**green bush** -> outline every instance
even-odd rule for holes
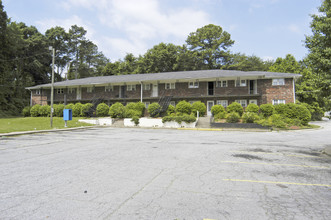
[[[185,115],[175,116],[177,115],[166,116],[162,118],[162,122],[164,123],[166,122],[175,121],[180,124],[183,122],[190,123],[194,122],[196,121],[196,117],[194,115],[190,115],[184,114]]]
[[[199,116],[204,116],[206,114],[207,108],[206,110],[206,105],[200,101],[196,101],[198,102],[194,102],[192,105],[192,112],[193,112],[195,116],[197,116],[197,112],[199,112]]]
[[[148,107],[148,112],[151,117],[155,118],[159,116],[161,108],[159,104],[155,102],[153,103],[151,103]]]
[[[24,107],[22,111],[22,115],[25,117],[27,117],[31,116],[30,112],[31,108],[31,106],[28,106]]]
[[[247,112],[243,114],[242,118],[244,123],[254,123],[260,119],[257,113],[253,112]]]
[[[225,119],[227,114],[226,114],[225,110],[224,112],[220,112],[215,115],[214,114],[214,119],[218,120],[223,119]]]
[[[133,123],[134,121],[135,126],[138,126],[139,124],[139,116],[133,116],[131,120]],[[135,111],[136,111],[136,110],[132,110]],[[137,111],[137,112],[138,112],[139,111]]]
[[[246,111],[246,112],[257,113],[259,112],[259,106],[253,103],[251,103],[247,106]]]
[[[322,120],[323,115],[324,117],[324,112],[321,107],[320,109],[318,102],[317,104],[317,102],[313,102],[313,103],[309,105],[310,104],[305,103],[301,103],[301,105],[303,105],[310,111],[311,115],[311,120],[314,121],[318,121]]]
[[[64,105],[62,104],[55,104],[54,106],[53,104],[53,108],[54,112],[53,110],[53,115],[56,117],[63,117],[63,115]]]
[[[38,104],[37,104],[33,106],[32,106],[30,110],[30,115],[33,117],[38,117],[39,115],[39,108],[42,107]]]
[[[73,117],[80,117],[81,116],[81,112],[82,104],[80,103],[76,103],[73,108],[72,111]]]
[[[126,109],[124,113],[124,117],[127,118],[132,118],[136,116],[139,117],[141,116],[141,112],[134,109]]]
[[[109,111],[109,115],[113,118],[123,118],[124,116],[125,111],[125,107],[121,103],[117,102],[116,103],[110,106]]]
[[[99,117],[103,117],[108,116],[109,111],[109,107],[108,105],[104,103],[100,103],[100,105],[99,103],[96,109],[96,115]]]
[[[211,112],[214,116],[214,117],[218,114],[222,112],[225,112],[225,108],[221,105],[215,105],[211,108]]]
[[[47,117],[50,116],[51,110],[51,106],[47,105],[42,105],[44,106],[40,106],[39,111],[39,115],[43,117]]]
[[[287,103],[289,104],[285,104],[287,108],[286,111],[285,115],[287,118],[294,119],[298,119],[300,120],[302,125],[308,125],[308,123],[311,119],[311,114],[310,112],[305,105],[296,104],[292,103]]]
[[[231,123],[235,123],[239,122],[240,116],[237,112],[233,111],[229,113],[226,118],[226,122]]]
[[[274,113],[277,114],[281,115],[286,116],[287,106],[284,104],[279,104],[274,106],[274,111],[275,109]]]
[[[287,126],[286,119],[284,118],[285,117],[279,114],[272,114],[274,115],[270,116],[271,124],[273,127],[280,128],[286,128]]]
[[[66,107],[63,109],[72,109],[73,112],[73,110],[75,105],[71,103],[64,106]]]
[[[175,113],[175,107],[173,105],[169,105],[167,111],[167,115],[171,115],[171,114]]]
[[[263,116],[266,117],[266,118],[271,116],[274,112],[274,106],[271,104],[262,104],[260,107],[260,111]]]
[[[125,106],[126,110],[136,110],[134,111],[139,112],[139,115],[137,116],[142,117],[144,114],[145,108],[145,104],[141,102],[135,102],[137,103],[130,102],[132,103],[129,103]]]
[[[227,108],[228,109],[226,109],[228,113],[235,112],[239,114],[240,117],[243,113],[243,107],[241,106],[242,105],[236,102],[232,102]]]
[[[176,106],[176,113],[182,114],[186,114],[190,115],[192,110],[192,107],[190,103],[184,100],[182,101],[180,101]]]
[[[83,104],[81,110],[81,116],[84,117],[88,117],[91,110],[92,110],[93,106],[93,104],[91,103],[85,103],[87,104]]]

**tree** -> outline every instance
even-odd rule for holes
[[[253,56],[247,56],[244,54],[238,53],[237,53],[229,55],[226,60],[225,65],[220,68],[222,69],[231,70],[250,71],[267,71],[272,64],[274,62],[270,61],[264,61],[260,58],[256,56],[252,55]]]
[[[272,72],[291,73],[301,73],[302,71],[302,66],[298,63],[293,55],[289,54],[288,53],[284,59],[279,57],[280,58],[277,58],[275,62],[271,67],[270,65],[269,71]]]
[[[200,68],[205,69],[215,69],[221,67],[226,57],[229,56],[229,49],[234,43],[229,33],[225,31],[223,31],[222,27],[210,24],[200,28],[199,28],[194,32],[190,33],[186,41],[191,51],[196,51],[199,58],[203,64]]]

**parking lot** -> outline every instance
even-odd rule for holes
[[[317,123],[323,128],[309,130],[273,132],[219,131],[207,131],[163,129],[117,128],[110,127],[27,135],[0,138],[0,219],[179,219],[329,219],[331,215],[331,158],[320,152],[331,143],[331,121]]]

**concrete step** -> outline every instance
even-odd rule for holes
[[[198,128],[211,128],[210,124],[211,116],[208,116],[204,117],[199,117],[198,122],[196,126]]]
[[[114,123],[110,126],[114,127],[124,127],[124,119],[115,119]]]

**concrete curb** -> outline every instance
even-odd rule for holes
[[[331,145],[329,146],[328,146],[323,150],[325,151],[323,151],[326,155],[331,156]]]

